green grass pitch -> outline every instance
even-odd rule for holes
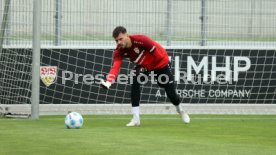
[[[84,126],[80,129],[66,129],[64,122],[65,116],[41,116],[39,120],[13,119],[0,119],[0,140],[1,138],[0,151],[0,155],[60,155],[64,154],[93,155],[130,155],[134,154],[141,155],[231,155],[250,155],[254,154],[263,155],[276,155],[276,115],[191,115],[191,124],[183,124],[178,115],[141,115],[142,126],[138,127],[125,127],[125,125],[130,119],[131,115],[84,115]]]

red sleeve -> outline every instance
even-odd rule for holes
[[[154,51],[156,47],[156,45],[155,47],[156,42],[152,40],[152,39],[145,35],[141,35],[139,39],[142,39],[140,40],[143,44],[142,43],[142,48],[143,46],[145,50],[150,52],[150,53]]]
[[[121,67],[122,61],[122,57],[119,51],[117,50],[116,49],[113,55],[113,66],[111,68],[109,73],[107,77],[107,81],[112,83],[116,78],[118,75],[119,71]]]

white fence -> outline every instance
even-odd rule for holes
[[[42,44],[58,45],[71,44],[78,45],[88,45],[95,41],[101,45],[114,45],[114,43],[106,40],[112,40],[111,34],[114,27],[118,25],[124,25],[130,33],[143,33],[148,35],[157,40],[161,41],[165,45],[226,45],[242,46],[243,42],[252,46],[267,46],[276,41],[276,1],[270,0],[177,0],[77,0],[42,0]],[[28,44],[27,40],[31,40],[32,32],[32,18],[33,0],[11,0],[8,22],[5,39],[5,44]],[[1,23],[4,10],[5,0],[0,0],[0,11]]]

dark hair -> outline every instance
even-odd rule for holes
[[[127,33],[126,27],[125,29],[123,26],[117,26],[113,31],[113,38],[119,37],[117,36],[121,33],[125,34],[123,33]]]

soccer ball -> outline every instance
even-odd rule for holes
[[[76,129],[74,128],[78,129],[82,127],[84,120],[83,122],[83,118],[81,114],[77,112],[72,112],[68,113],[65,119],[65,124],[68,129]]]

